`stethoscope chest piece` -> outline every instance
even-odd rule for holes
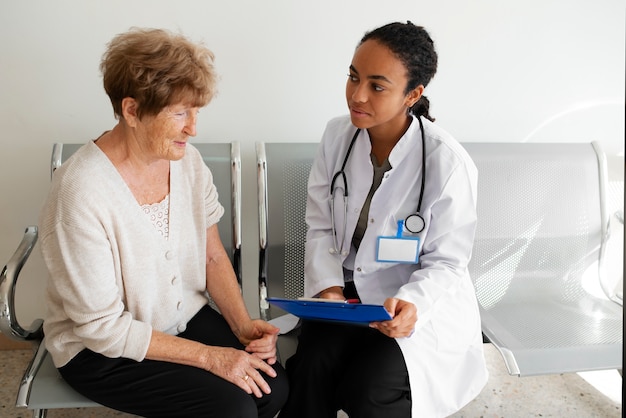
[[[404,225],[407,230],[412,233],[419,233],[423,231],[425,227],[425,222],[422,216],[418,213],[413,213],[415,214],[408,215],[405,220]]]

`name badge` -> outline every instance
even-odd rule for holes
[[[403,237],[403,220],[398,220],[398,228],[396,236],[379,236],[377,242],[377,256],[376,261],[381,262],[403,263],[416,264],[419,260],[419,248],[420,238],[416,236],[414,237]]]

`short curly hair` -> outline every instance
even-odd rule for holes
[[[204,107],[209,103],[216,93],[217,76],[213,66],[214,54],[203,45],[194,43],[183,36],[161,29],[132,28],[129,31],[118,35],[111,40],[101,60],[100,67],[103,77],[104,88],[111,101],[116,118],[122,117],[122,99],[129,97],[137,101],[137,114],[139,118],[148,115],[156,115],[167,106],[178,103],[184,103],[194,107]]]

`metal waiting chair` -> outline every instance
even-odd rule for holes
[[[604,155],[597,144],[462,143],[478,167],[478,222],[473,253],[469,267],[479,303],[483,334],[501,353],[510,374],[521,376],[622,368],[623,312],[621,296],[608,288],[604,256],[609,240],[609,219],[623,223],[623,214],[610,216],[606,208],[606,165]],[[302,296],[304,255],[306,190],[309,172],[318,143],[257,143],[260,266],[259,271],[260,315],[269,321],[285,313],[265,301],[268,296],[294,298]],[[295,351],[297,341],[292,333],[278,339],[282,362]]]
[[[3,269],[0,278],[0,331],[6,336],[19,341],[32,341],[35,345],[35,353],[22,378],[18,392],[16,406],[33,409],[33,417],[45,417],[47,410],[62,408],[97,407],[101,405],[86,398],[76,392],[64,382],[48,355],[43,342],[42,319],[37,319],[27,328],[21,327],[15,315],[15,292],[20,271],[26,262],[37,240],[37,226],[28,226],[17,250]],[[201,153],[205,162],[211,169],[221,202],[225,210],[223,217],[218,226],[221,238],[233,264],[238,280],[241,286],[241,162],[239,141],[230,143],[199,143],[194,145]],[[53,147],[51,167],[52,173],[83,144],[68,144],[56,143]]]
[[[478,223],[470,269],[480,307],[483,333],[502,355],[510,374],[522,376],[622,368],[623,318],[622,298],[608,285],[611,281],[605,265],[605,255],[609,240],[609,221],[619,221],[620,217],[608,213],[606,203],[607,174],[606,157],[597,143],[464,143],[465,147],[478,167]]]
[[[314,143],[272,143],[256,142],[259,222],[259,306],[261,319],[272,320],[286,313],[279,308],[269,305],[266,299],[268,296],[290,298],[294,299],[303,296],[304,288],[304,245],[306,233],[305,215],[308,177],[318,144]],[[295,352],[297,344],[297,330],[279,337],[278,344],[279,357],[282,363]]]

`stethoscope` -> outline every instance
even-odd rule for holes
[[[346,236],[347,216],[347,212],[348,186],[345,168],[353,147],[361,130],[359,127],[356,131],[349,145],[340,170],[334,174],[330,186],[331,225],[332,230],[334,247],[329,250],[331,254],[340,254],[344,256],[348,255],[348,252],[343,250]],[[425,227],[425,223],[424,219],[420,213],[425,184],[425,165],[426,161],[425,136],[423,124],[420,117],[417,117],[420,126],[422,145],[422,168],[421,185],[417,209],[416,213],[409,214],[404,221],[404,226],[408,232],[417,234],[423,231]],[[341,187],[335,187],[335,183],[340,176],[344,185],[342,194],[344,206],[343,236],[340,244],[339,243],[334,214],[334,202],[336,190],[341,190]]]

